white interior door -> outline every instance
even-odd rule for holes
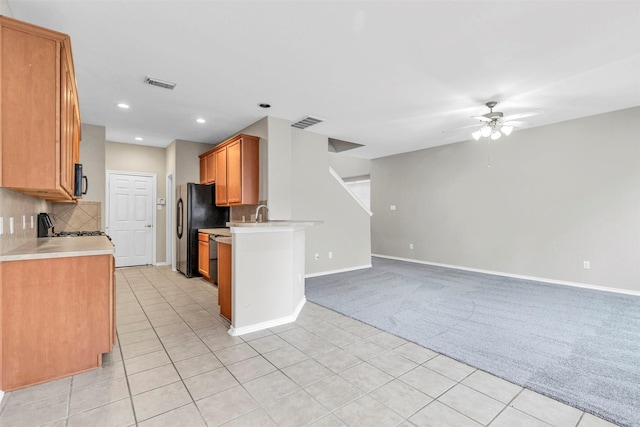
[[[112,239],[115,246],[115,255],[116,267],[144,265],[153,263],[153,236],[154,228],[153,224],[154,192],[155,176],[109,172],[109,207],[108,228],[107,232]]]

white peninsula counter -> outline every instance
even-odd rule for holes
[[[295,321],[306,301],[305,294],[305,228],[321,223],[321,221],[295,221],[268,221],[263,223],[251,222],[231,222],[227,223],[231,230],[232,244],[232,321],[229,333],[235,336],[257,331]]]

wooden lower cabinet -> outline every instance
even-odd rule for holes
[[[224,243],[218,242],[218,303],[220,307],[220,314],[231,322],[232,320],[232,245]]]
[[[115,267],[115,256],[112,256],[111,259],[111,285],[110,283],[112,297],[109,305],[111,312],[111,323],[110,327],[112,336],[112,345],[115,345],[117,340],[116,315],[116,290]]]
[[[103,353],[111,352],[115,336],[114,262],[111,254],[90,256],[55,258],[0,262],[0,300],[1,308],[0,331],[0,390],[9,391],[63,377],[101,366]]]
[[[210,279],[210,251],[209,242],[210,238],[209,234],[205,233],[198,233],[198,270],[200,274],[207,279]]]

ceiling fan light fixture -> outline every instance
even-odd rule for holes
[[[501,128],[501,132],[505,134],[503,135],[509,136],[513,130],[513,126],[509,125],[503,125]]]
[[[472,133],[472,137],[477,141],[482,137],[481,130],[478,130]]]
[[[490,126],[486,125],[484,125],[480,130],[480,132],[481,136],[485,137],[489,137],[491,134],[492,130]]]
[[[501,136],[501,135],[500,131],[495,131],[491,133],[491,138],[492,140],[496,140],[500,138]]]

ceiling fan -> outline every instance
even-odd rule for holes
[[[473,139],[478,140],[482,137],[490,137],[492,141],[499,139],[503,134],[508,136],[513,131],[514,125],[518,124],[515,120],[540,114],[542,111],[534,111],[511,115],[505,117],[502,112],[494,112],[493,108],[497,105],[497,101],[490,101],[485,104],[490,110],[489,113],[479,116],[471,116],[474,118],[480,120],[480,123],[471,126],[481,126],[481,128],[472,133]]]

